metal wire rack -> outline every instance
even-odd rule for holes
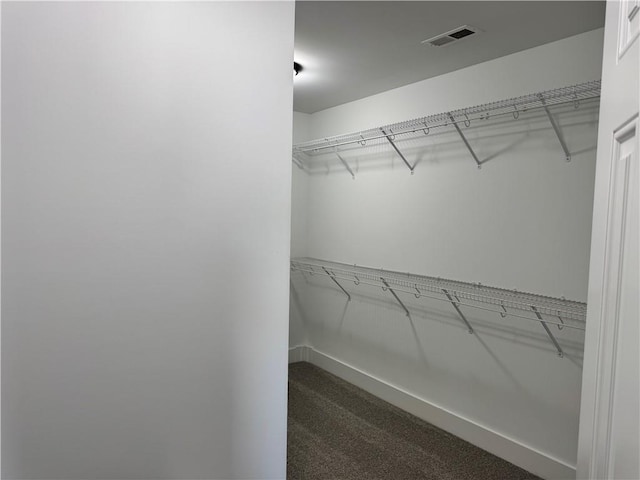
[[[291,259],[291,271],[304,274],[328,276],[351,301],[351,296],[344,286],[343,282],[351,282],[355,285],[370,285],[389,292],[408,316],[411,313],[397,293],[410,294],[417,298],[428,298],[447,302],[451,304],[467,328],[469,333],[473,333],[473,328],[460,307],[470,307],[496,313],[502,318],[509,316],[540,323],[556,349],[559,356],[563,357],[563,351],[548,325],[555,325],[560,329],[567,328],[585,330],[586,307],[585,303],[558,298],[464,282],[447,279],[346,264],[311,258]]]
[[[571,155],[556,121],[548,108],[557,105],[573,104],[577,109],[582,101],[600,98],[601,81],[597,80],[522,96],[432,115],[395,123],[357,132],[339,135],[293,145],[293,161],[301,168],[305,168],[305,159],[321,154],[334,153],[349,173],[355,176],[347,161],[340,154],[340,149],[348,146],[358,148],[382,141],[389,144],[413,174],[415,165],[411,165],[398,146],[397,141],[427,135],[434,129],[454,127],[479,169],[481,162],[463,132],[463,127],[468,127],[474,122],[500,116],[510,116],[516,121],[522,113],[540,109],[545,112],[563,150],[567,161],[571,161]]]

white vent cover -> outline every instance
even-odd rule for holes
[[[445,46],[478,33],[482,31],[480,29],[467,25],[459,27],[442,34],[436,36],[422,41],[421,44],[427,44],[438,47]]]

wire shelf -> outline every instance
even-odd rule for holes
[[[297,258],[291,260],[291,271],[306,274],[327,276],[351,299],[349,292],[343,286],[344,282],[349,282],[357,286],[361,284],[379,287],[390,292],[408,315],[409,311],[396,292],[412,295],[417,298],[428,298],[444,301],[452,304],[472,334],[473,329],[459,307],[469,307],[497,313],[502,318],[510,316],[541,323],[561,357],[563,352],[547,325],[555,325],[560,329],[566,328],[585,330],[586,308],[585,303],[542,295],[441,278],[340,263],[311,258]]]
[[[399,136],[403,139],[416,135],[428,134],[431,130],[452,125],[459,129],[461,125],[467,127],[473,122],[479,120],[486,120],[492,117],[509,115],[518,120],[520,113],[541,109],[547,109],[552,106],[573,103],[577,108],[581,101],[599,98],[601,84],[600,80],[589,82],[479,105],[390,124],[357,132],[339,135],[297,144],[293,146],[294,159],[299,154],[310,156],[326,153],[327,149],[337,151],[339,147],[343,147],[348,145],[364,147],[376,140],[389,140],[393,141]]]

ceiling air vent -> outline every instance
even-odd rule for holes
[[[438,47],[445,46],[472,35],[479,33],[481,30],[468,25],[462,26],[439,35],[420,42],[423,44],[427,44]]]

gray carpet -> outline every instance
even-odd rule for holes
[[[538,477],[419,419],[308,363],[301,362],[289,365],[288,446],[287,479],[292,480],[467,480],[532,480]]]

